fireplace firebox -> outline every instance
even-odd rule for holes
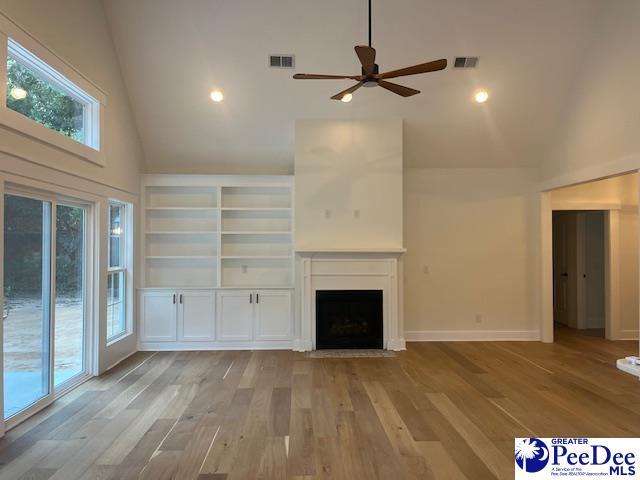
[[[316,290],[316,349],[383,349],[383,290]]]

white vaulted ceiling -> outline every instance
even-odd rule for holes
[[[148,172],[228,173],[292,173],[295,118],[404,118],[405,163],[410,166],[464,167],[487,166],[534,166],[545,158],[560,132],[571,93],[587,59],[592,33],[608,0],[374,0],[373,44],[381,70],[394,69],[445,57],[451,66],[442,72],[397,79],[399,83],[422,90],[420,95],[404,99],[379,88],[358,90],[350,104],[328,100],[330,96],[351,85],[351,81],[303,81],[291,79],[293,72],[357,74],[360,68],[352,46],[366,43],[366,0],[104,0],[146,157]],[[296,57],[296,70],[267,68],[269,53],[293,53]],[[479,68],[472,70],[452,70],[453,56],[480,56]],[[475,88],[485,87],[491,95],[487,104],[479,105],[471,101]],[[212,86],[222,89],[226,99],[217,105],[207,98]]]

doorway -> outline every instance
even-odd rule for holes
[[[555,330],[568,329],[578,330],[584,334],[607,338],[607,311],[606,304],[607,292],[606,271],[607,211],[554,211],[552,219],[553,279],[553,317]]]
[[[90,228],[90,205],[43,194],[17,191],[4,194],[4,269],[3,344],[4,420],[15,423],[52,400],[57,395],[87,377],[89,369],[89,313],[88,280]]]

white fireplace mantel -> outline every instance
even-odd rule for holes
[[[309,351],[315,349],[316,328],[315,299],[317,290],[381,290],[383,294],[383,345],[385,349],[397,351],[406,349],[404,336],[402,290],[402,256],[405,248],[386,248],[296,248],[298,266],[297,287],[300,297],[300,323],[294,347],[296,351]]]

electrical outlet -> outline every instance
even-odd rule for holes
[[[483,314],[477,313],[475,315],[475,322],[478,323],[482,323],[483,318],[482,315]]]
[[[324,215],[325,219],[330,219],[331,217],[331,210],[327,209],[324,211]]]
[[[358,209],[354,210],[353,213],[354,219],[359,219],[360,217],[360,210]]]
[[[428,265],[423,265],[423,274],[428,275],[430,274],[430,269]]]
[[[246,265],[242,265],[241,268],[241,272],[244,274],[246,274],[248,270],[248,266]]]

